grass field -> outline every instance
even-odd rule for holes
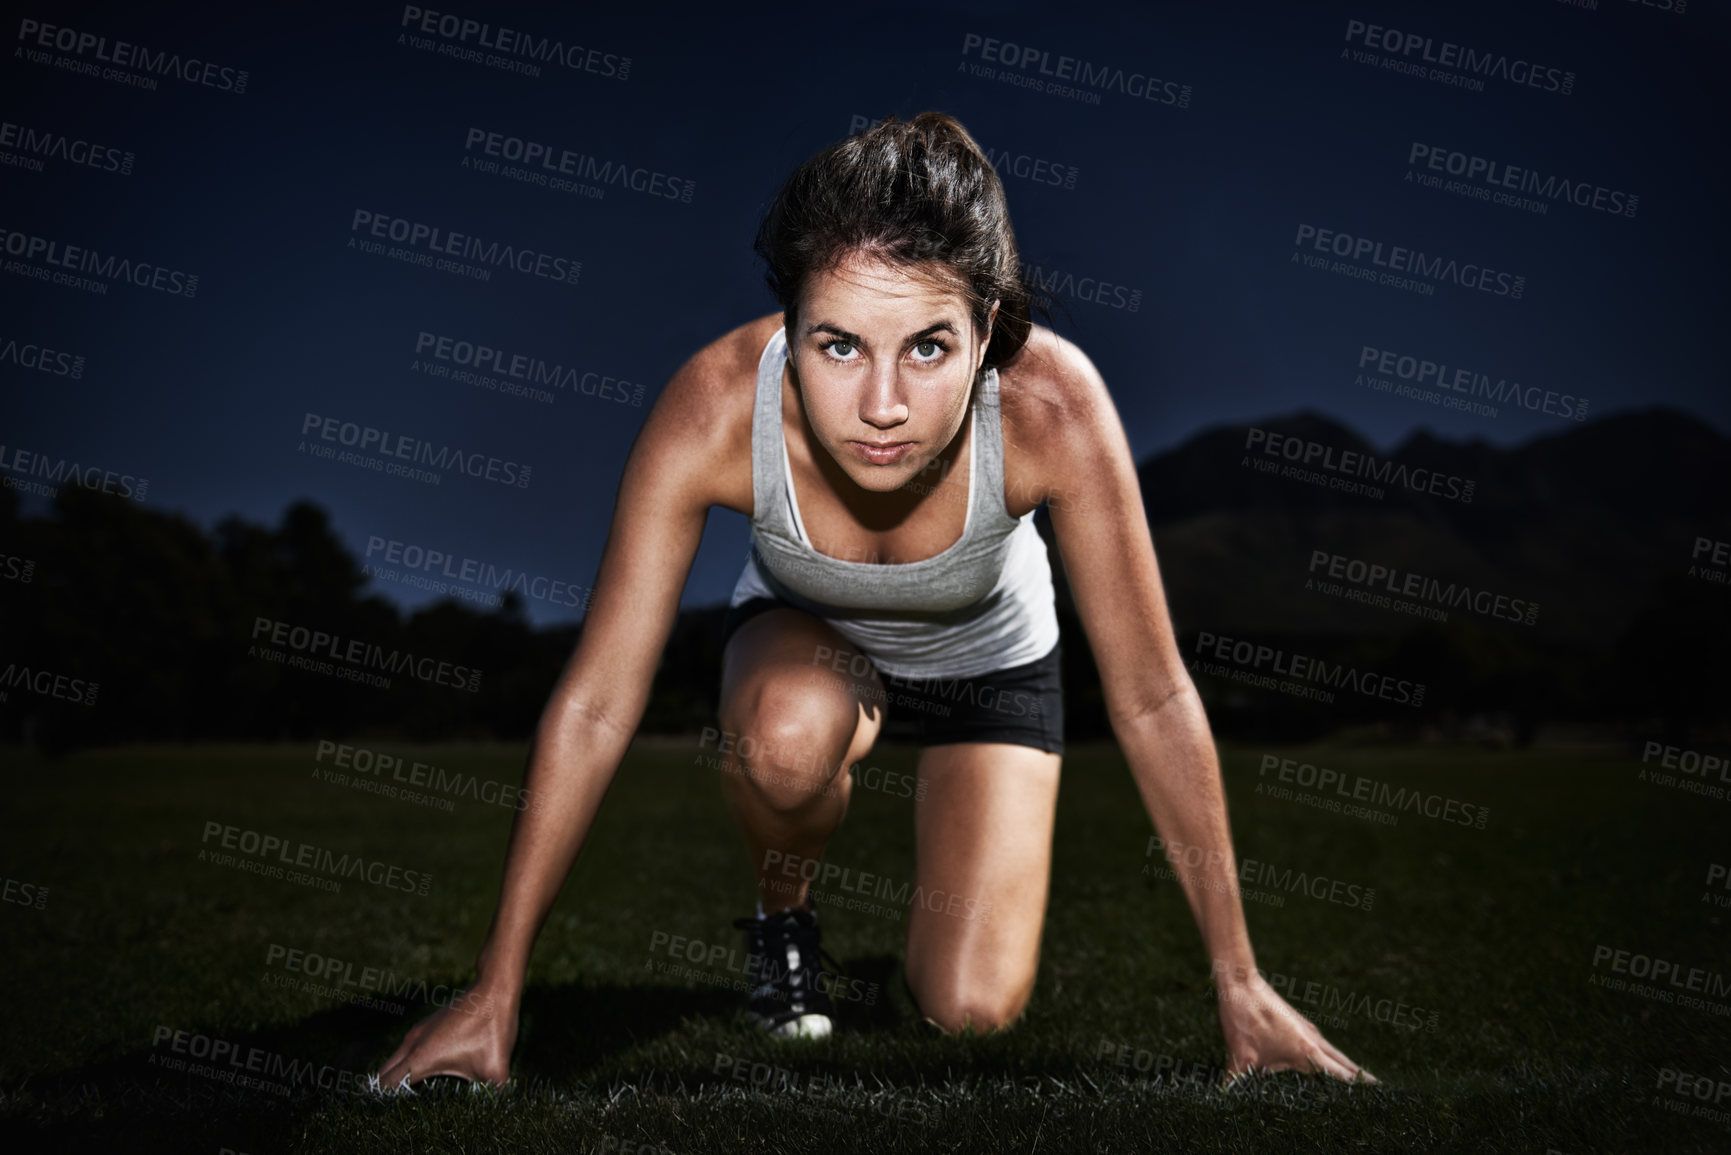
[[[1205,956],[1176,883],[1145,874],[1150,827],[1116,747],[1071,748],[1062,780],[1052,893],[1038,984],[1026,1017],[1010,1033],[982,1039],[939,1036],[920,1023],[900,977],[905,907],[825,913],[825,945],[877,999],[843,1003],[839,1035],[819,1043],[773,1044],[746,1028],[729,958],[669,954],[673,936],[736,949],[732,919],[750,912],[752,869],[694,739],[642,740],[628,758],[535,952],[510,1088],[478,1092],[446,1080],[411,1099],[352,1093],[346,1072],[368,1072],[473,960],[495,901],[511,810],[466,796],[447,811],[318,779],[314,747],[117,748],[50,763],[8,752],[1,856],[6,1007],[0,1040],[0,1142],[6,1150],[587,1152],[1468,1151],[1731,1151],[1731,1100],[1695,1097],[1730,1078],[1724,996],[1702,1007],[1596,984],[1617,974],[1612,950],[1726,972],[1724,913],[1702,883],[1710,864],[1727,862],[1728,803],[1639,779],[1639,754],[1610,749],[1341,746],[1223,749],[1239,857],[1375,891],[1369,910],[1263,883],[1247,909],[1260,966],[1382,1083],[1354,1088],[1289,1074],[1217,1091],[1207,1075],[1224,1057]],[[1320,808],[1314,789],[1274,797],[1258,767],[1273,753],[1489,809],[1485,829],[1403,811],[1393,826]],[[349,877],[336,892],[214,861],[210,822],[432,874],[425,895]],[[862,788],[827,860],[897,880],[912,880],[912,799]],[[378,745],[490,783],[520,781],[522,748]],[[264,1058],[262,1070],[319,1072],[286,1089],[238,1086],[193,1069],[204,1049]],[[313,955],[340,961],[352,984],[383,1007],[297,987]],[[869,762],[889,774],[912,774],[916,750],[882,747]],[[395,972],[382,993],[365,968]]]

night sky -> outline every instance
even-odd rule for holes
[[[1106,299],[1067,298],[1056,327],[1088,353],[1109,383],[1139,460],[1214,426],[1316,409],[1390,450],[1416,429],[1510,445],[1579,427],[1568,418],[1505,405],[1491,418],[1355,385],[1365,345],[1587,400],[1589,420],[1661,402],[1728,429],[1725,183],[1726,16],[1704,2],[1679,13],[1633,0],[1600,0],[1596,10],[1544,0],[1467,4],[1210,3],[1142,5],[752,6],[749,19],[715,7],[675,19],[662,5],[467,5],[434,11],[561,41],[579,68],[544,62],[539,78],[436,51],[493,52],[381,3],[174,16],[121,5],[27,5],[0,80],[0,264],[0,445],[149,479],[146,508],[181,512],[207,527],[231,512],[273,525],[294,499],[317,501],[358,556],[377,537],[587,586],[596,571],[620,472],[636,431],[671,373],[705,342],[775,307],[750,246],[760,214],[791,167],[867,118],[937,109],[956,115],[1001,165],[1026,260]],[[531,466],[527,488],[448,471],[437,486],[311,456],[298,449],[309,412]],[[1432,279],[1430,296],[1294,263],[1304,225],[1526,278],[1518,298]],[[357,211],[582,262],[576,284],[499,267],[484,281],[361,251]],[[1633,217],[1551,198],[1544,214],[1425,186],[1413,145],[1484,159],[1637,200]],[[422,332],[576,370],[551,404],[413,370]],[[478,170],[488,132],[660,176],[652,193],[609,183],[600,198]],[[155,92],[54,65],[97,55],[42,47],[30,20],[216,64],[215,85],[162,77]],[[194,297],[109,280],[105,295],[21,273],[32,237],[198,275]],[[748,547],[745,518],[717,510],[685,592],[688,606],[726,600]],[[1479,91],[1383,67],[1464,49],[1570,87],[1568,94],[1492,75]],[[129,174],[48,154],[50,137],[132,154]],[[1105,78],[1073,96],[1011,81],[1052,83],[1066,56]],[[27,367],[26,346],[84,358],[79,376]],[[1347,35],[1353,21],[1397,30],[1404,55]],[[571,620],[578,611],[543,598],[528,605],[535,623]],[[384,582],[377,591],[411,607],[428,595]],[[1126,88],[1156,76],[1157,100],[1119,90]],[[584,395],[583,374],[625,382]],[[1006,42],[1025,65],[1004,80]]]

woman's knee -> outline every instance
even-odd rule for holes
[[[909,986],[922,1016],[947,1033],[957,1033],[970,1028],[978,1034],[1008,1028],[1018,1020],[1029,1003],[1033,982],[1016,982],[982,976],[972,981],[965,975],[937,976],[909,973]]]
[[[814,797],[841,785],[834,780],[842,768],[856,728],[854,703],[817,687],[804,686],[794,679],[774,676],[749,686],[722,707],[722,728],[733,735],[733,753],[745,781],[775,809],[794,810],[811,802]]]

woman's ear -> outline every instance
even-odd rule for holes
[[[995,321],[999,308],[1000,300],[994,297],[989,311],[986,326],[986,336],[981,348],[979,360],[976,366],[976,372],[983,362],[994,329]]]

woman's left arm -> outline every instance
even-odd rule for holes
[[[1108,717],[1156,830],[1160,866],[1169,865],[1180,883],[1211,960],[1232,1075],[1249,1070],[1319,1070],[1343,1078],[1370,1078],[1277,994],[1257,971],[1244,916],[1217,755],[1204,709],[1178,648],[1127,438],[1104,382],[1090,360],[1072,343],[1058,339],[1042,389],[1043,435],[1022,447],[1023,479],[1046,499],[1069,586],[1099,670]]]

